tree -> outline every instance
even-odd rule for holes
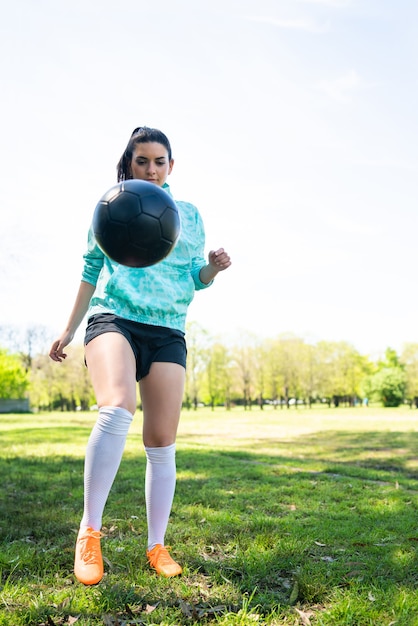
[[[319,376],[319,389],[320,397],[326,399],[330,406],[333,401],[336,407],[342,402],[346,402],[353,405],[357,397],[361,396],[361,387],[363,379],[370,370],[370,365],[368,359],[359,354],[357,350],[347,342],[330,342],[322,341],[317,344]]]
[[[25,328],[21,328],[10,325],[0,326],[0,336],[2,345],[6,346],[14,353],[19,353],[22,362],[27,372],[31,369],[33,360],[36,355],[46,353],[48,347],[51,343],[53,339],[50,331],[45,326],[39,325],[35,325]]]
[[[31,373],[31,404],[41,409],[75,410],[78,406],[83,410],[88,410],[96,401],[87,368],[84,363],[84,346],[69,346],[67,351],[69,356],[62,364],[55,363],[45,354],[38,355],[34,358]]]
[[[319,369],[318,352],[315,345],[305,344],[303,348],[302,359],[300,364],[301,370],[301,391],[305,402],[311,407],[313,402],[318,398],[319,380]]]
[[[378,371],[367,379],[365,385],[373,399],[383,403],[384,407],[397,407],[404,401],[407,384],[407,377],[405,371],[405,366],[400,360],[395,350],[387,348],[384,359],[378,361],[377,365]]]
[[[281,397],[285,404],[289,409],[291,398],[295,399],[296,403],[302,394],[301,369],[301,364],[303,361],[303,352],[305,344],[303,340],[292,334],[285,334],[280,336],[276,344],[275,348],[278,352],[280,377],[282,382],[282,389]]]
[[[368,381],[368,388],[372,399],[383,403],[384,407],[398,407],[403,401],[405,396],[406,386],[406,376],[402,369],[398,367],[385,367],[370,377]]]
[[[409,343],[404,346],[400,359],[400,362],[404,369],[406,380],[406,385],[405,394],[407,399],[411,405],[414,404],[418,409],[418,344],[413,343]]]
[[[205,359],[206,371],[206,389],[208,402],[214,411],[215,405],[225,404],[229,404],[230,388],[229,357],[226,347],[219,343],[215,343],[211,348],[207,350]]]
[[[192,322],[187,325],[187,362],[184,401],[186,407],[190,409],[192,405],[196,411],[199,401],[200,389],[202,382],[204,367],[204,352],[208,344],[208,334],[197,322]]]
[[[392,348],[388,347],[385,352],[385,357],[383,360],[379,360],[377,364],[379,369],[390,368],[403,367],[396,351]]]
[[[255,382],[255,357],[253,344],[254,340],[253,335],[247,334],[241,336],[240,345],[236,346],[233,352],[233,361],[235,365],[236,377],[240,398],[243,402],[245,409],[251,409],[254,392]]]
[[[267,362],[268,348],[266,342],[256,343],[254,347],[254,357],[255,379],[255,391],[260,409],[263,410],[264,406],[267,381],[267,375],[268,367]]]
[[[5,399],[20,399],[24,398],[29,387],[29,376],[22,364],[19,356],[11,354],[6,349],[0,349],[0,398]]]
[[[280,352],[278,348],[278,340],[266,340],[264,347],[266,358],[265,356],[266,373],[265,377],[266,387],[266,395],[273,403],[274,409],[277,409],[280,398],[280,392],[283,386],[283,381],[280,364]]]

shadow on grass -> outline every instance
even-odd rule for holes
[[[322,432],[299,436],[288,442],[254,441],[250,451],[242,449],[217,451],[206,448],[188,449],[178,445],[178,484],[167,540],[175,547],[178,558],[186,565],[183,579],[190,585],[187,593],[178,585],[162,602],[167,608],[187,601],[189,605],[239,607],[239,597],[253,594],[253,601],[266,612],[279,605],[322,602],[336,590],[358,584],[390,596],[402,589],[415,590],[418,583],[416,472],[418,433],[378,432]],[[55,581],[57,588],[65,589],[72,577],[74,541],[82,509],[83,488],[82,484],[83,460],[69,455],[37,456],[14,456],[10,447],[7,458],[0,458],[1,485],[0,564],[3,583],[25,583],[35,589],[43,587],[43,578]],[[108,579],[103,582],[98,615],[105,610],[116,611],[129,599],[139,602],[160,602],[164,583],[145,583],[144,575],[148,573],[144,557],[146,531],[143,489],[145,468],[143,454],[136,457],[130,451],[124,458],[105,511],[104,525],[111,529],[103,547],[105,556],[112,564]],[[63,444],[67,437],[87,441],[89,428],[48,428],[48,444]],[[31,447],[42,440],[42,433],[35,429],[24,434]],[[13,442],[13,432],[7,432],[9,441]]]
[[[275,446],[278,454],[268,455],[270,462],[283,462],[298,469],[311,468],[313,464],[322,471],[331,472],[337,469],[348,475],[358,476],[362,472],[364,478],[369,479],[379,476],[383,479],[386,473],[395,480],[398,474],[403,483],[413,489],[417,489],[418,471],[418,432],[372,432],[352,433],[344,431],[327,431],[311,434],[303,435],[288,441],[269,441],[269,449]],[[265,441],[255,441],[252,445],[252,451],[263,456]]]

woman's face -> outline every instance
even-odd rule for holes
[[[135,144],[131,163],[131,171],[133,179],[139,179],[148,181],[161,187],[165,182],[173,167],[174,163],[173,159],[169,160],[167,150],[165,146],[157,142],[147,142],[145,143],[139,143]]]

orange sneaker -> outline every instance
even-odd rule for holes
[[[103,535],[100,531],[96,531],[90,527],[79,531],[76,544],[75,555],[74,573],[79,581],[86,585],[93,585],[99,583],[103,575],[103,562],[101,553],[100,540]]]
[[[168,549],[160,544],[158,544],[153,548],[147,551],[147,557],[151,567],[155,569],[157,573],[167,577],[171,577],[179,575],[182,573],[182,567],[172,559],[168,551]]]

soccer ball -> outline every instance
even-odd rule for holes
[[[114,186],[105,193],[99,201],[94,211],[92,224],[95,237],[100,248],[109,258],[121,264],[131,267],[141,268],[153,265],[167,257],[177,242],[180,232],[180,219],[177,207],[171,196],[160,187],[150,182],[137,179],[122,181]]]

